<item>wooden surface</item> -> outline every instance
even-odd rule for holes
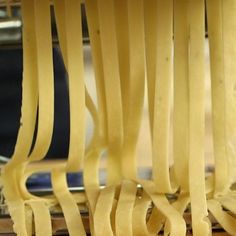
[[[53,235],[59,235],[64,234],[62,235],[67,235],[66,230],[66,226],[65,222],[63,218],[56,217],[52,217],[53,233]],[[2,236],[7,234],[7,235],[11,234],[14,235],[13,231],[12,230],[12,221],[9,219],[1,219],[0,217],[0,235]],[[88,217],[83,217],[83,222],[85,226],[86,232],[89,233],[89,222]],[[229,234],[224,232],[213,232],[212,236],[229,236]],[[192,235],[190,232],[186,234],[186,236],[190,236]],[[159,235],[161,235],[160,233]]]

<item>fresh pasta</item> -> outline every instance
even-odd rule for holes
[[[85,236],[86,232],[81,213],[81,205],[86,206],[89,213],[89,228],[91,235],[98,236],[164,235],[183,236],[187,234],[187,223],[184,215],[186,211],[191,212],[191,227],[193,236],[208,236],[212,234],[211,215],[229,235],[236,235],[236,193],[232,186],[236,180],[235,168],[236,164],[236,43],[236,4],[235,0],[130,0],[21,0],[23,27],[23,73],[21,122],[13,156],[1,170],[1,181],[3,185],[3,192],[14,227],[14,232],[20,236],[53,236],[53,226],[51,220],[52,209],[56,207],[63,213],[69,236]],[[52,139],[54,120],[54,83],[51,26],[51,6],[54,11],[60,50],[67,74],[70,118],[70,137],[68,157],[62,161],[48,162],[44,160]],[[205,42],[206,20],[209,40],[212,116],[212,138],[214,146],[214,173],[206,174],[205,167],[205,83],[206,79],[205,54],[207,47]],[[152,178],[148,180],[138,177],[137,146],[140,130],[144,105],[146,84],[149,113],[149,122],[152,151]],[[93,100],[85,84],[81,5],[85,6],[95,79],[97,100]],[[26,186],[27,179],[34,173],[50,172],[53,192],[52,196],[37,196],[30,193]],[[66,174],[78,172],[83,172],[84,193],[74,193],[69,190]],[[107,158],[107,170],[106,185],[101,189],[99,175],[99,163],[104,154]],[[90,113],[93,123],[93,137],[86,146],[86,109]],[[36,123],[37,127],[36,142],[33,141]],[[171,161],[171,150],[173,150],[173,165]]]

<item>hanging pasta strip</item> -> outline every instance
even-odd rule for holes
[[[190,198],[188,193],[183,193],[178,196],[178,199],[171,205],[183,216],[185,211],[187,208],[190,202]],[[164,230],[166,235],[170,235],[169,234],[171,230],[171,226],[169,221],[167,220],[165,224],[165,226]]]
[[[62,51],[64,60],[68,75],[70,109],[70,140],[68,160],[64,169],[60,170],[56,168],[52,170],[52,183],[54,192],[60,203],[70,235],[86,235],[83,225],[79,209],[74,198],[68,189],[66,178],[66,171],[79,171],[83,160],[85,144],[85,89],[84,84],[83,61],[82,36],[81,21],[81,0],[66,1],[58,1],[54,0],[55,12],[58,20],[60,18],[61,21],[58,25],[58,30],[60,37],[63,50]],[[74,20],[78,18],[78,22]]]
[[[13,231],[18,235],[23,236],[27,236],[27,228],[26,215],[24,203],[22,198],[19,195],[21,194],[17,191],[19,190],[14,191],[15,196],[13,198],[13,190],[11,189],[15,189],[18,187],[16,186],[17,182],[13,174],[15,174],[12,170],[12,172],[13,177],[8,174],[3,173],[2,176],[3,184],[5,189],[3,190],[4,196],[5,197],[8,208],[9,213],[13,222]],[[12,188],[5,187],[8,186]],[[10,186],[10,185],[14,185],[15,186]]]
[[[92,55],[93,63],[95,74],[97,92],[98,108],[98,122],[93,125],[98,130],[96,138],[94,144],[90,149],[86,155],[84,166],[84,181],[85,189],[99,189],[99,179],[98,175],[99,163],[99,158],[103,149],[104,149],[107,141],[106,123],[106,107],[103,69],[101,50],[99,31],[99,23],[98,16],[97,1],[91,0],[86,0],[85,3],[88,25]],[[88,191],[87,193],[88,195],[92,192]],[[92,208],[94,209],[94,205]]]
[[[61,4],[61,8],[64,3],[64,18],[62,14],[60,17],[64,20],[65,27],[61,26],[61,34],[60,38],[64,37],[64,43],[62,39],[63,57],[68,75],[69,92],[70,110],[70,138],[69,151],[67,165],[67,171],[78,171],[83,160],[84,155],[85,143],[85,94],[84,79],[82,38],[81,13],[80,7],[81,1],[79,0],[74,0],[69,3],[55,0],[54,2],[55,6]],[[75,21],[76,18],[79,21]]]
[[[140,181],[142,185],[145,192],[149,195],[153,202],[153,203],[158,210],[164,215],[169,222],[170,224],[170,236],[176,236],[174,235],[183,236],[186,234],[186,227],[185,222],[183,218],[179,212],[169,203],[165,195],[157,193],[156,188],[154,183],[150,181],[146,181],[142,180],[144,181]]]
[[[116,33],[117,42],[118,54],[119,65],[120,81],[122,98],[123,116],[123,125],[125,130],[127,120],[128,110],[128,106],[127,102],[129,93],[130,84],[129,79],[130,63],[129,46],[130,48],[129,41],[129,35],[128,14],[128,1],[126,0],[114,0],[115,23]]]
[[[25,223],[25,207],[23,202],[18,184],[18,178],[21,174],[23,170],[22,163],[24,163],[27,158],[32,142],[35,124],[37,109],[37,102],[38,96],[37,89],[36,64],[34,63],[36,56],[36,52],[34,24],[34,6],[32,1],[24,0],[22,2],[22,18],[24,23],[23,30],[23,49],[24,47],[23,56],[24,70],[23,74],[22,97],[21,120],[21,125],[19,129],[17,140],[15,147],[14,153],[11,159],[4,167],[2,171],[2,178],[4,189],[3,189],[5,198],[8,205],[8,210],[14,223],[14,231],[19,235],[23,236],[27,235],[27,229]]]
[[[189,156],[189,183],[191,202],[192,223],[193,233],[197,235],[210,235],[210,226],[208,221],[207,223],[207,214],[208,216],[206,200],[204,154],[204,138],[205,130],[204,123],[205,119],[204,106],[204,82],[205,78],[204,51],[205,40],[204,1],[202,0],[190,0],[189,5],[189,28],[190,26],[189,39],[189,94],[190,98],[189,107]]]
[[[235,124],[236,114],[236,80],[235,76],[236,72],[236,48],[235,44],[236,32],[236,2],[232,0],[222,1],[222,6],[223,10],[222,14],[223,20],[223,33],[224,41],[223,39],[224,47],[224,63],[226,98],[226,111],[225,109],[226,115],[226,136],[227,144],[226,142],[227,159],[229,162],[229,183],[226,184],[227,187],[236,181],[236,175],[235,171],[236,167],[236,146],[235,148],[236,140],[236,128]]]
[[[86,87],[85,88],[85,103],[88,110],[92,118],[93,126],[93,132],[91,140],[87,146],[86,147],[85,152],[85,156],[92,150],[93,150],[96,145],[97,147],[97,142],[100,130],[99,123],[99,116],[97,108],[92,99]],[[84,164],[84,159],[83,162]]]
[[[29,157],[28,161],[30,162],[41,159],[44,157],[48,150],[51,140],[53,126],[54,98],[53,73],[52,50],[52,45],[50,15],[50,2],[45,0],[40,2],[36,1],[32,7],[31,12],[34,9],[38,9],[35,13],[35,38],[36,46],[39,48],[35,50],[36,56],[30,60],[36,61],[36,68],[33,76],[38,79],[38,84],[40,96],[39,99],[39,106],[44,107],[45,108],[39,109],[39,119],[42,121],[38,123],[38,127],[37,140],[31,155]],[[30,195],[25,187],[26,178],[21,174],[17,177],[20,179],[21,191],[22,196],[26,199],[30,199]],[[34,112],[35,112],[33,121],[35,125],[37,104],[37,100],[35,100],[34,107]],[[47,132],[45,132],[40,128],[45,125],[48,127]],[[37,214],[36,209],[38,208],[33,208],[34,213]],[[38,90],[35,94],[36,98],[38,98]],[[41,49],[43,42],[45,43],[42,51]],[[46,83],[44,77],[46,73],[47,78]],[[48,124],[43,125],[43,121]],[[30,30],[34,32],[34,28]],[[45,218],[43,215],[40,217]],[[33,132],[31,133],[33,138]],[[40,20],[43,18],[45,20]],[[33,169],[35,167],[30,167]],[[47,106],[45,107],[45,103]]]
[[[234,77],[235,73],[234,62],[236,54],[236,49],[234,45],[234,41],[236,25],[234,21],[235,20],[236,6],[234,1],[222,1],[218,3],[218,8],[209,1],[209,11],[212,11],[210,16],[218,16],[217,13],[221,16],[222,24],[221,38],[217,41],[218,38],[212,33],[215,38],[211,37],[216,40],[212,42],[214,47],[215,46],[221,47],[221,63],[224,79],[220,84],[224,83],[219,89],[219,93],[224,94],[224,122],[225,126],[222,135],[224,139],[225,156],[224,166],[222,162],[222,168],[220,171],[220,166],[221,160],[224,156],[219,156],[216,162],[218,169],[216,169],[215,178],[219,183],[215,182],[215,195],[218,201],[212,200],[208,201],[208,207],[209,209],[216,219],[229,234],[234,235],[236,230],[234,226],[236,223],[236,219],[225,212],[222,208],[222,206],[232,212],[236,212],[235,207],[235,200],[233,196],[234,192],[231,193],[230,186],[235,180],[235,150],[234,146],[235,142],[235,130],[234,123],[236,115],[236,108],[235,103],[236,99],[234,87],[236,83]],[[219,94],[218,99],[222,99]],[[217,100],[217,103],[223,102]],[[216,61],[215,66],[217,66],[217,61]]]
[[[52,235],[52,228],[50,212],[49,208],[49,204],[43,199],[38,199],[40,200],[26,200],[26,206],[30,206],[32,210],[33,214],[33,218],[35,231],[37,236],[43,235],[48,236]],[[32,222],[28,222],[28,224],[32,225]]]
[[[129,17],[128,7],[129,3],[134,2],[135,1],[119,0],[114,0],[115,20],[115,25],[117,42],[118,54],[119,67],[120,79],[121,90],[122,100],[123,116],[124,138],[124,145],[122,155],[122,176],[128,179],[127,173],[124,169],[128,168],[129,170],[128,175],[131,174],[134,179],[136,175],[135,164],[130,163],[130,160],[134,157],[127,159],[127,136],[129,133],[129,113],[130,107],[128,103],[129,99],[133,100],[130,96],[131,81],[130,75],[131,75],[130,71],[132,66],[131,65],[131,56],[129,28],[129,22],[132,17]]]
[[[59,41],[60,43],[60,47],[62,51],[63,57],[65,61],[63,62],[67,63],[66,58],[66,38],[65,19],[64,4],[62,1],[61,3],[57,1],[56,0],[54,5],[55,9],[55,12],[56,20],[58,31]],[[94,135],[92,141],[89,146],[87,150],[88,154],[92,150],[95,145],[96,147],[96,141],[99,130],[98,123],[98,116],[97,111],[93,102],[91,98],[88,93],[87,88],[86,90],[86,104],[90,113],[92,116],[94,123],[95,128],[94,133]]]
[[[137,1],[127,1],[125,12],[127,11],[127,22],[128,28],[126,33],[128,37],[127,48],[119,51],[120,61],[122,61],[122,55],[129,58],[128,68],[128,78],[126,77],[122,78],[123,74],[120,74],[121,78],[126,80],[127,87],[123,98],[124,104],[123,111],[127,113],[124,116],[124,142],[122,156],[122,169],[123,177],[127,179],[137,179],[136,154],[136,148],[140,125],[144,99],[145,77],[144,33],[143,10],[143,0],[139,0]],[[127,235],[133,235],[132,228],[132,215],[136,197],[136,183],[124,182],[122,185],[116,212],[116,235],[122,235],[125,231]],[[122,11],[116,14],[123,17]],[[118,26],[120,24],[124,21],[119,22]],[[123,39],[125,35],[121,35]]]
[[[52,236],[52,232],[51,219],[50,213],[47,206],[46,207],[46,202],[45,202],[41,200],[28,200],[30,201],[26,201],[26,204],[30,206],[34,213],[34,219],[35,231],[35,235],[40,236]],[[50,224],[48,223],[49,221],[50,223]]]
[[[133,235],[141,236],[148,236],[153,234],[149,234],[148,230],[147,229],[147,224],[146,220],[147,216],[147,212],[150,207],[151,203],[151,201],[149,197],[145,192],[144,194],[143,192],[141,200],[139,197],[137,198],[136,199],[135,205],[133,211],[133,220],[132,225]]]
[[[173,32],[172,30],[173,4],[172,0],[163,1],[159,0],[157,2],[157,13],[158,17],[157,22],[157,40],[156,63],[156,71],[155,94],[154,112],[153,129],[153,140],[152,144],[153,166],[153,179],[156,185],[157,191],[161,193],[172,193],[175,191],[172,187],[169,172],[169,149],[170,151],[169,143],[170,123],[171,101],[171,95],[172,77],[171,73],[172,67],[172,42]]]
[[[102,148],[104,145],[101,137],[101,127],[99,121],[100,121],[98,111],[94,104],[92,99],[86,89],[86,105],[88,108],[93,120],[94,129],[92,138],[89,144],[86,148],[85,152],[85,156],[83,173],[83,177],[86,195],[86,200],[88,200],[89,204],[89,209],[90,213],[89,215],[90,221],[89,219],[90,227],[90,234],[93,235],[93,222],[91,210],[92,209],[94,210],[99,190],[99,157],[101,156],[102,152]],[[88,175],[88,172],[91,172],[90,175]],[[73,196],[74,196],[75,199],[75,193]],[[79,203],[78,200],[77,203]]]
[[[114,4],[113,0],[104,1],[102,0],[98,0],[98,15],[100,26],[101,48],[102,54],[104,75],[107,113],[108,147],[108,185],[113,184],[119,184],[121,179],[121,160],[120,162],[122,143],[123,145],[123,122],[121,94],[118,61],[117,43],[115,29]]]
[[[57,197],[63,212],[67,227],[70,236],[85,236],[86,234],[81,217],[79,209],[74,199],[72,194],[69,192],[66,177],[64,170],[53,169],[51,174],[53,190],[55,195]]]
[[[157,29],[156,25],[157,21],[157,0],[147,0],[149,1],[144,1],[144,15],[145,33],[145,37],[146,59],[146,67],[147,81],[148,95],[149,117],[150,129],[152,136],[153,128],[153,124],[154,102],[155,90],[156,68],[156,53],[157,49],[156,45],[157,37]]]
[[[149,236],[151,235],[155,236],[156,235],[160,232],[163,227],[163,222],[164,224],[165,219],[164,215],[155,207],[154,206],[151,212],[152,213],[148,213],[152,204],[151,203],[151,199],[149,195],[145,192],[144,191],[141,198],[136,198],[135,206],[133,212],[133,220],[132,224],[133,228],[133,235],[145,235]],[[147,214],[151,214],[150,215],[147,221]]]
[[[147,223],[147,228],[150,235],[155,235],[161,230],[164,223],[165,223],[164,229],[165,235],[169,235],[171,231],[171,222],[161,213],[159,209],[155,208],[154,208]],[[187,193],[183,193],[179,195],[177,200],[173,203],[172,204],[173,208],[177,210],[180,216],[183,215],[190,201],[189,194]]]
[[[127,209],[128,208],[123,208],[123,200],[122,202],[123,197],[127,196],[128,197],[127,193],[124,189],[124,193],[122,190],[120,197],[121,198],[118,202],[118,212],[121,212],[125,210],[123,209],[126,209],[126,215],[132,216],[132,209],[131,207],[129,213],[127,213]],[[118,217],[117,220],[118,224],[121,223],[120,231],[118,232],[124,231],[125,225],[127,225],[127,221],[122,217]],[[134,201],[135,199],[136,186],[133,183],[133,187],[134,191],[130,196]],[[140,17],[130,16],[130,19],[135,19],[135,21],[138,21],[136,20]],[[141,26],[140,25],[140,23],[137,28],[135,25],[136,22],[134,22],[132,26],[136,29]],[[130,227],[132,224],[132,217],[129,217],[128,220],[130,220]],[[135,178],[136,175],[134,170],[134,175],[132,172],[132,178]],[[131,167],[135,166],[135,165],[131,163],[131,164],[127,166]],[[137,61],[134,61],[133,63],[137,65]],[[140,50],[136,51],[138,52],[140,56]],[[141,85],[141,89],[143,89],[143,87],[145,86]],[[143,82],[144,80],[144,72],[143,74]],[[129,53],[131,53],[132,57],[133,51]],[[130,95],[132,96],[132,89]],[[117,231],[119,228],[119,226],[117,226]],[[132,232],[132,228],[131,227],[130,232]],[[127,133],[130,131],[123,130],[126,131]],[[126,165],[127,163],[128,159],[127,161],[126,159]],[[134,202],[132,203],[131,201],[131,204],[134,204]],[[117,215],[121,216],[121,214],[116,215],[119,216]],[[137,127],[134,126],[132,127],[135,127],[134,129]],[[127,170],[125,173],[128,173]],[[138,6],[139,8],[137,9],[140,9],[140,7]],[[132,79],[132,75],[131,73],[131,77]],[[124,109],[124,111],[126,110],[128,109]],[[132,11],[133,9],[135,13],[135,11],[133,8]],[[127,177],[127,174],[126,175],[125,177]],[[135,35],[137,35],[136,32]],[[137,46],[136,43],[135,46]],[[128,108],[130,108],[129,105]],[[118,20],[120,19],[115,19]],[[141,39],[142,41],[142,36]],[[142,56],[141,59],[142,61]],[[141,66],[142,69],[142,64]],[[139,87],[138,88],[140,91]],[[130,92],[129,89],[128,91]],[[141,105],[142,107],[142,102]],[[135,111],[134,112],[136,115]],[[144,62],[144,58],[143,61]],[[128,121],[130,121],[129,119]],[[124,188],[126,188],[125,186]],[[142,20],[142,17],[141,18]],[[120,58],[121,60],[121,57]],[[142,74],[141,75],[142,77]],[[131,98],[132,100],[132,97]],[[142,101],[142,98],[141,99]]]
[[[66,33],[65,22],[64,17],[65,19],[64,11],[63,7],[59,7],[62,5],[57,6],[59,5],[55,4],[54,7],[56,9],[55,11],[56,23],[58,31],[59,31],[58,36],[60,45],[60,49],[61,49],[64,61],[64,63],[66,63],[65,59],[67,50],[66,47]],[[86,87],[85,90],[85,103],[88,110],[92,117],[94,123],[96,123],[98,118],[98,115],[96,107]],[[92,145],[93,145],[96,134],[94,134],[91,141],[88,146],[86,150],[90,150]],[[96,129],[94,133],[98,132],[96,131]],[[97,128],[96,124],[95,127],[96,128]],[[66,67],[68,67],[67,64]]]
[[[225,231],[231,235],[236,235],[236,219],[224,210],[223,211],[221,204],[216,200],[212,199],[207,202],[209,210],[212,214],[217,220],[220,224],[225,230]]]
[[[22,97],[21,119],[18,133],[17,140],[12,158],[4,168],[6,169],[14,168],[13,165],[19,165],[25,162],[27,159],[32,143],[36,120],[38,97],[37,71],[36,37],[34,28],[35,26],[34,5],[32,1],[23,0],[22,5],[22,14],[24,23],[23,32],[23,61],[24,69],[23,74]]]
[[[174,166],[174,172],[176,180],[181,189],[181,193],[179,194],[178,198],[172,205],[182,216],[190,201],[188,192],[189,186],[189,181],[188,183],[189,176],[188,172],[189,153],[189,128],[187,124],[189,123],[189,92],[188,69],[188,42],[189,38],[188,11],[188,0],[175,0],[174,3],[174,100],[173,123],[173,144]],[[169,221],[167,221],[165,227],[168,236],[169,228]]]
[[[38,106],[38,127],[36,141],[32,151],[28,159],[29,162],[35,161],[43,159],[48,151],[51,142],[53,129],[54,115],[54,84],[52,50],[51,22],[50,5],[50,1],[48,0],[39,1],[35,0],[34,2],[35,14],[35,28],[36,36],[37,58],[37,66],[38,88],[39,95]],[[37,230],[37,235],[40,234],[38,230],[44,228],[44,235],[50,235],[52,231],[49,209],[46,205],[42,206],[41,202],[35,202],[32,206],[33,211],[35,220],[35,226]],[[45,81],[45,77],[47,78]]]
[[[208,31],[210,50],[211,74],[212,101],[212,109],[213,131],[214,154],[215,164],[215,190],[215,194],[223,193],[227,188],[228,183],[229,185],[228,165],[226,149],[226,121],[225,112],[226,108],[225,93],[225,79],[224,56],[224,48],[223,42],[224,38],[223,31],[222,1],[220,0],[215,1],[209,0],[207,2]]]
[[[26,204],[25,205],[25,215],[26,225],[27,235],[32,235],[33,233],[33,215],[32,208]]]
[[[97,95],[98,109],[99,123],[97,124],[99,127],[99,134],[98,132],[99,137],[96,137],[99,139],[102,146],[107,143],[107,113],[106,109],[105,90],[104,80],[103,65],[101,50],[101,44],[99,26],[98,12],[97,1],[90,0],[86,0],[85,3],[87,20],[88,22],[88,26],[92,56],[95,78]]]
[[[39,102],[39,116],[38,129],[37,133],[36,142],[30,155],[27,161],[30,162],[43,159],[47,152],[51,142],[52,134],[53,130],[54,108],[54,82],[53,71],[52,48],[51,26],[50,3],[48,0],[44,0],[39,3],[38,1],[34,1],[34,9],[38,9],[35,12],[35,30],[36,53],[37,57],[32,60],[36,60],[36,70],[34,75],[38,80],[38,90],[37,95],[39,93],[38,104]],[[26,178],[19,176],[21,186],[26,184],[25,183]],[[26,198],[28,194],[25,188],[21,188],[22,195]],[[46,82],[44,81],[46,76],[47,78]],[[35,121],[36,114],[35,112],[34,123]],[[35,105],[33,109],[36,109]],[[46,125],[46,131],[44,129]],[[43,50],[41,49],[43,46]]]
[[[122,156],[122,170],[124,178],[131,179],[137,179],[136,153],[136,149],[139,133],[143,108],[144,99],[145,83],[145,46],[144,41],[143,0],[137,0],[135,1],[128,1],[128,25],[129,47],[129,52],[128,50],[130,60],[129,65],[130,65],[129,70],[128,95],[127,99],[125,102],[127,107],[126,111],[129,114],[124,115],[126,120],[124,127],[124,142]]]
[[[115,195],[115,186],[109,186],[101,190],[97,201],[96,208],[94,214],[94,227],[95,235],[98,236],[105,236],[103,235],[109,236],[113,236],[113,232],[111,224],[111,215],[113,203]]]
[[[118,49],[120,76],[123,107],[124,144],[122,155],[122,171],[124,178],[131,179],[136,179],[137,172],[136,167],[136,157],[135,153],[140,124],[144,98],[145,66],[144,43],[143,20],[143,1],[121,1],[115,0],[116,30]]]
[[[164,221],[165,223],[166,218],[157,207],[156,208],[154,204],[153,207],[153,208],[149,218],[147,222],[147,228],[150,235],[156,235],[163,227]]]
[[[120,194],[117,206],[116,213],[115,222],[116,236],[124,236],[122,235],[132,236],[133,234],[132,226],[133,210],[134,205],[136,197],[137,187],[135,182],[129,180],[125,180],[122,182]]]
[[[37,57],[37,66],[38,88],[39,93],[38,108],[38,125],[36,141],[32,151],[29,157],[29,161],[35,161],[43,159],[47,153],[51,142],[53,129],[54,115],[54,84],[53,67],[52,46],[51,25],[50,4],[50,0],[44,0],[40,1],[34,0],[35,14],[35,29],[36,35]]]
[[[173,147],[174,167],[174,171],[177,183],[180,185],[181,191],[188,191],[188,180],[189,176],[188,172],[189,150],[188,152],[189,144],[189,129],[188,125],[189,119],[189,97],[188,84],[189,86],[188,77],[188,18],[188,0],[174,0],[174,99],[173,122]]]
[[[94,144],[86,155],[84,166],[84,184],[87,198],[88,198],[89,207],[90,229],[91,235],[94,235],[94,221],[93,217],[99,193],[99,177],[98,173],[99,167],[99,160],[103,150],[106,148],[107,142],[107,113],[105,93],[103,66],[102,55],[101,51],[100,30],[98,15],[97,1],[91,0],[86,0],[85,2],[86,14],[87,18],[91,49],[92,53],[93,64],[95,75],[96,86],[97,90],[98,112],[98,122],[94,126],[98,131],[95,140]]]

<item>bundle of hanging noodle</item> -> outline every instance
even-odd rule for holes
[[[81,0],[52,0],[55,15],[60,49],[67,73],[70,115],[70,137],[68,157],[65,161],[51,164],[43,160],[49,148],[52,138],[54,119],[54,83],[52,49],[50,0],[21,0],[23,24],[23,73],[21,123],[13,156],[3,168],[1,178],[9,213],[14,223],[14,231],[20,236],[31,236],[34,230],[36,236],[51,236],[53,232],[50,211],[55,206],[60,208],[64,216],[69,235],[74,236],[86,235],[80,212],[80,204],[86,204],[89,210],[90,228],[91,235],[102,236],[156,235],[162,231],[164,235],[181,236],[186,235],[186,224],[183,215],[186,210],[191,210],[191,225],[194,236],[211,236],[211,223],[208,216],[211,214],[230,235],[236,235],[236,192],[231,188],[236,179],[236,14],[236,0],[206,0],[197,0],[84,0],[95,76],[97,99],[97,106],[85,86],[85,81],[81,16]],[[211,89],[214,155],[214,173],[206,177],[205,168],[205,59],[205,12],[206,10],[210,55]],[[140,179],[137,173],[136,150],[144,104],[145,84],[147,89],[152,150],[152,180]],[[50,172],[53,191],[53,196],[36,196],[30,193],[26,187],[26,181],[33,173]],[[73,193],[69,191],[66,174],[83,171],[85,193]],[[107,157],[107,173],[106,186],[101,189],[99,179],[99,165],[101,156],[105,153]],[[93,136],[88,146],[85,145],[86,127],[86,108],[93,118]],[[173,134],[173,165],[170,165],[171,134]],[[31,149],[38,115],[36,142]],[[172,106],[173,99],[173,122],[171,118]],[[169,195],[176,196],[170,201]],[[142,191],[137,189],[140,184]]]

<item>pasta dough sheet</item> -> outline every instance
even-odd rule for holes
[[[236,76],[236,0],[230,0],[84,0],[21,0],[23,27],[23,73],[21,123],[13,156],[1,170],[1,181],[9,213],[14,223],[14,232],[20,236],[53,236],[51,216],[52,209],[60,209],[64,216],[69,235],[76,236],[87,235],[80,210],[82,205],[88,208],[90,233],[95,236],[132,236],[159,235],[183,236],[187,234],[187,223],[184,215],[186,211],[190,212],[192,233],[195,236],[208,236],[212,234],[211,217],[216,220],[229,235],[236,235],[236,193],[232,186],[236,179],[236,151],[235,146],[236,128]],[[50,7],[54,9],[60,50],[66,70],[69,99],[70,121],[70,137],[68,157],[63,161],[50,165],[44,159],[52,140],[54,120],[54,83]],[[214,146],[214,172],[206,176],[205,167],[205,94],[206,68],[205,52],[208,48],[205,42],[206,19],[209,39],[211,92],[211,112],[213,131],[211,135]],[[138,177],[137,146],[142,122],[145,94],[147,92],[150,136],[152,151],[152,178],[148,180]],[[81,4],[85,6],[89,35],[96,90],[96,101],[85,86]],[[32,174],[50,171],[53,191],[52,196],[35,196],[26,188],[26,181]],[[85,191],[79,194],[70,192],[65,174],[83,171],[84,187]],[[100,159],[106,155],[107,165],[106,187],[100,188],[99,171]],[[87,110],[91,114],[93,125],[93,134],[90,143],[86,145]],[[35,129],[37,129],[36,141],[32,147]],[[12,14],[7,0],[8,15]]]

